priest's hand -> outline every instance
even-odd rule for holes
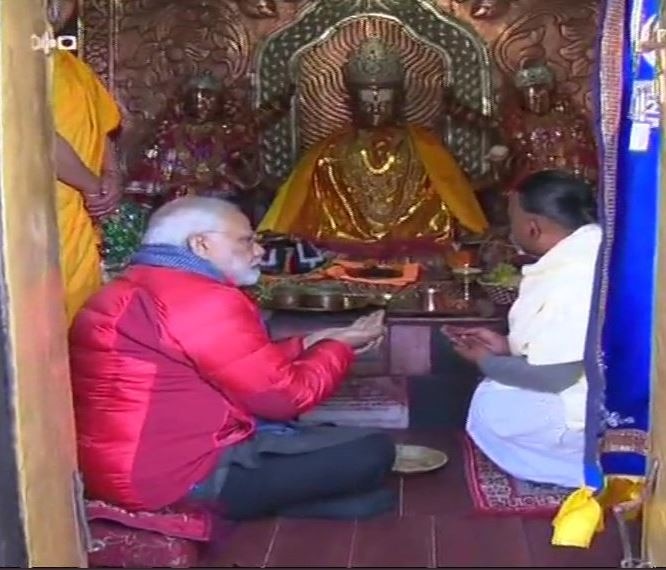
[[[499,355],[510,355],[510,349],[507,337],[489,329],[481,327],[458,327],[447,325],[442,327],[441,331],[454,345],[457,343],[474,342],[485,346],[492,354]]]
[[[454,351],[460,356],[466,360],[477,365],[484,359],[494,354],[487,346],[472,338],[452,340]]]

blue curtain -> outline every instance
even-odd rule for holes
[[[659,107],[655,54],[641,54],[640,46],[643,40],[654,39],[659,20],[659,0],[606,0],[602,10],[602,27],[599,44],[597,99],[598,137],[602,170],[600,210],[605,236],[599,263],[599,273],[588,347],[587,361],[590,389],[588,409],[588,437],[586,474],[589,486],[600,487],[603,475],[643,476],[646,470],[647,434],[649,423],[649,402],[651,366],[653,305],[655,290],[655,264],[660,152]]]

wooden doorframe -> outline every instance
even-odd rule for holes
[[[0,463],[2,467],[0,471],[0,567],[28,567],[28,559],[26,539],[22,521],[15,444],[16,446],[16,418],[11,397],[12,389],[12,380],[8,364],[9,360],[9,340],[7,334],[7,300],[3,261],[0,249],[0,393]],[[0,156],[0,169],[3,163]],[[3,206],[0,199],[0,212]],[[0,181],[0,197],[1,195],[1,179]],[[0,234],[0,244],[3,238]]]
[[[51,53],[40,40],[52,34],[46,21],[44,0],[0,0],[0,360],[0,501],[0,520],[6,515],[8,541],[18,550],[6,553],[14,558],[10,562],[0,561],[4,567],[86,567],[85,536],[79,523],[82,514],[68,357],[63,285],[59,259],[53,144],[54,132],[51,104],[52,70],[49,58]],[[15,479],[4,485],[6,475]],[[15,525],[18,519],[21,526],[21,535]],[[0,526],[0,537],[6,530]]]
[[[0,466],[0,540],[0,567],[28,567],[29,563],[28,549],[22,513],[18,466],[16,451],[17,439],[17,417],[14,397],[15,387],[11,367],[12,360],[9,333],[8,296],[5,270],[4,247],[5,237],[0,223]],[[0,174],[0,219],[3,209],[3,199],[4,193],[3,178]],[[4,155],[0,151],[0,173],[2,172]],[[5,30],[0,24],[0,41]]]
[[[657,248],[655,274],[655,302],[653,332],[653,370],[650,394],[650,461],[656,461],[655,481],[648,481],[647,498],[643,528],[642,559],[655,567],[666,567],[666,492],[666,479],[663,472],[666,467],[666,294],[660,285],[666,284],[666,78],[663,71],[666,67],[666,48],[656,50],[661,71],[658,81],[661,103],[661,153],[659,169],[659,192],[657,234]],[[666,28],[666,6],[662,5],[659,21],[659,30]]]

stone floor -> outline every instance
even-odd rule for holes
[[[556,548],[549,545],[551,527],[549,520],[520,517],[497,517],[479,516],[474,511],[465,480],[462,453],[455,429],[439,429],[396,431],[396,440],[441,448],[450,455],[450,463],[440,471],[427,475],[397,477],[391,482],[399,490],[400,502],[395,512],[371,521],[341,522],[274,519],[240,525],[231,536],[228,548],[216,567],[410,567],[430,568],[441,567],[619,567],[622,556],[618,530],[610,520],[607,531],[597,537],[589,550]]]

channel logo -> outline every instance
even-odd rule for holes
[[[45,32],[41,37],[36,34],[31,34],[31,47],[33,51],[42,51],[46,54],[56,50],[69,51],[77,51],[77,36],[65,35],[54,37]]]

